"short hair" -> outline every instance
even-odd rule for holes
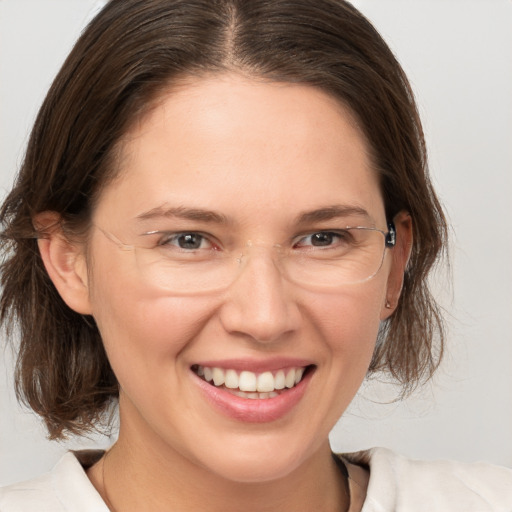
[[[422,128],[410,85],[395,56],[369,21],[347,1],[334,0],[111,0],[82,33],[55,79],[37,116],[15,184],[0,210],[2,246],[0,318],[8,335],[19,332],[19,349],[16,370],[17,396],[44,419],[51,439],[69,434],[82,434],[94,428],[118,394],[118,384],[110,366],[94,318],[73,312],[62,300],[46,272],[39,253],[32,218],[41,211],[52,210],[61,216],[63,229],[70,234],[86,229],[94,204],[104,185],[119,171],[116,165],[120,141],[134,122],[152,108],[154,100],[180,80],[229,71],[273,81],[306,84],[326,92],[350,109],[369,145],[373,167],[377,174],[388,220],[404,209],[412,216],[413,244],[398,305],[391,317],[382,323],[369,373],[388,372],[407,391],[431,377],[440,362],[444,338],[442,316],[428,288],[427,277],[446,245],[446,224],[441,206],[430,183]]]

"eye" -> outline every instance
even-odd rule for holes
[[[161,247],[172,246],[178,247],[180,249],[194,251],[192,250],[210,249],[215,247],[204,235],[198,233],[190,232],[191,233],[164,234],[157,244]]]
[[[330,231],[319,231],[300,238],[294,247],[298,248],[305,247],[330,247],[342,245],[349,243],[350,239],[350,234],[346,231],[340,231],[336,232]]]
[[[314,234],[310,236],[311,245],[316,246],[327,246],[332,245],[336,238],[336,234],[329,232],[320,232]]]

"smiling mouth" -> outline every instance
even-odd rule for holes
[[[311,366],[301,367],[294,367],[276,371],[268,371],[259,373],[255,373],[250,371],[239,371],[232,369],[226,369],[215,367],[207,367],[199,365],[194,365],[191,369],[197,375],[205,381],[218,388],[221,388],[234,395],[242,398],[253,399],[269,399],[277,397],[284,392],[293,388],[300,383],[306,373],[310,370]]]

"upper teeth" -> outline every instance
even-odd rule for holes
[[[268,371],[258,374],[248,371],[244,371],[238,372],[233,369],[224,369],[216,367],[210,367],[196,366],[196,373],[200,376],[204,376],[206,381],[211,382],[216,386],[224,386],[230,389],[239,389],[245,392],[270,392],[287,388],[291,388],[301,381],[305,368],[303,367],[291,368],[274,372]]]

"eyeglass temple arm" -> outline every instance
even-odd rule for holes
[[[111,233],[103,229],[99,226],[98,225],[94,225],[108,240],[116,245],[119,249],[127,251],[135,249],[133,245],[129,245],[124,243]]]

